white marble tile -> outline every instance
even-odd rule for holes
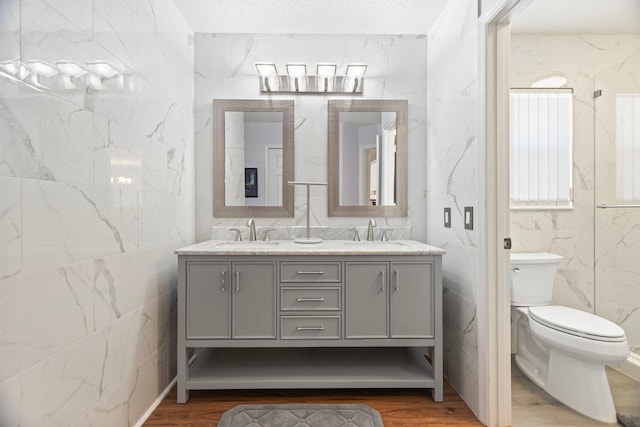
[[[39,1],[48,5],[69,21],[74,25],[86,33],[91,35],[93,23],[93,6],[92,2],[80,2],[73,0],[39,0]]]
[[[141,192],[139,196],[140,198],[140,248],[148,248],[158,246],[165,246],[169,244],[188,240],[185,232],[184,225],[189,224],[188,215],[189,217],[188,207],[180,206],[180,202],[178,197],[174,195],[148,192]]]
[[[20,180],[16,178],[6,177],[0,177],[0,280],[12,277],[20,274],[22,267],[22,245],[21,238],[22,234]]]
[[[453,291],[445,289],[443,296],[443,344],[444,374],[448,381],[452,384],[470,408],[478,408],[478,359],[477,327],[475,303]]]
[[[171,247],[139,251],[129,254],[116,255],[95,260],[93,275],[95,282],[95,320],[97,328],[105,327],[110,323],[128,314],[154,299],[169,292],[171,288],[176,286],[175,270],[176,266],[176,259],[172,252]]]
[[[143,186],[143,154],[142,143],[144,138],[136,135],[133,129],[122,126],[115,122],[107,120],[95,114],[93,122],[93,181],[95,185],[134,190],[141,190]]]
[[[74,183],[91,183],[92,156],[91,141],[91,113],[58,98],[36,93],[26,94],[23,90],[17,98],[9,97],[3,99],[0,109],[0,135],[2,133],[0,162],[3,166],[4,173],[19,177]]]
[[[0,281],[0,301],[2,305],[0,312],[0,322],[3,326],[1,335],[0,350],[3,355],[3,362],[0,366],[0,382],[25,370],[93,332],[94,291],[92,262],[73,265],[39,274],[26,276]]]
[[[427,169],[426,186],[427,212],[427,235],[429,243],[443,247],[447,251],[443,259],[443,317],[445,376],[472,409],[478,412],[478,350],[476,321],[478,213],[477,208],[478,141],[477,134],[477,70],[476,66],[478,45],[476,27],[478,4],[462,0],[451,0],[429,32],[428,41],[427,84],[427,153],[423,167]],[[463,218],[465,206],[475,207],[474,230],[465,230]],[[451,228],[444,228],[444,208],[451,208]]]
[[[101,376],[107,349],[105,344],[106,336],[102,333],[97,333],[73,345],[44,361],[25,371],[21,374],[22,390],[21,421],[23,425],[71,425],[89,411],[99,401],[101,386]]]
[[[25,273],[46,269],[134,249],[138,247],[138,195],[134,192],[116,189],[85,186],[72,186],[53,182],[35,181],[23,181],[22,191],[23,215],[23,269]]]

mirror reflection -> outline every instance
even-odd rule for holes
[[[225,217],[276,217],[293,216],[293,189],[286,183],[293,178],[293,122],[294,118],[293,101],[243,100],[214,100],[214,216]]]
[[[339,179],[340,185],[339,194],[339,205],[370,206],[396,206],[396,112],[341,112],[339,116],[340,127],[339,132],[339,142],[340,162]]]
[[[283,112],[249,112],[227,111],[225,115],[225,206],[281,206],[283,198],[282,190],[283,186]]]
[[[407,215],[407,118],[408,104],[406,100],[330,100],[329,106],[329,169],[328,174],[329,216],[377,216],[398,217]]]

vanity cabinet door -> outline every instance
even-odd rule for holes
[[[393,262],[391,266],[389,287],[390,297],[390,338],[426,338],[433,337],[434,324],[433,319],[433,294],[434,290],[433,263],[397,263]]]
[[[230,315],[231,299],[231,279],[230,274],[231,270],[230,263],[189,262],[187,266],[186,295],[186,339],[227,339],[231,337],[231,319]]]
[[[233,262],[233,270],[232,339],[276,339],[276,262]]]
[[[388,338],[387,294],[388,286],[388,276],[389,264],[382,262],[361,263],[357,262],[347,262],[345,266],[346,270],[345,276],[346,280],[346,338]]]

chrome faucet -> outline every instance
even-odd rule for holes
[[[369,221],[368,228],[367,237],[367,241],[374,241],[374,234],[373,229],[376,225],[376,223],[374,219],[370,219]]]
[[[255,223],[254,219],[249,219],[247,223],[247,226],[250,227],[249,240],[250,241],[256,241],[257,239],[255,224]]]

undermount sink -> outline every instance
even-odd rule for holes
[[[369,247],[371,248],[376,247],[394,247],[392,246],[400,247],[404,247],[408,246],[404,243],[399,241],[341,241],[340,244],[342,246],[348,246]]]
[[[216,246],[238,247],[257,246],[266,246],[264,245],[270,246],[277,245],[280,243],[277,241],[223,241],[216,244]]]

